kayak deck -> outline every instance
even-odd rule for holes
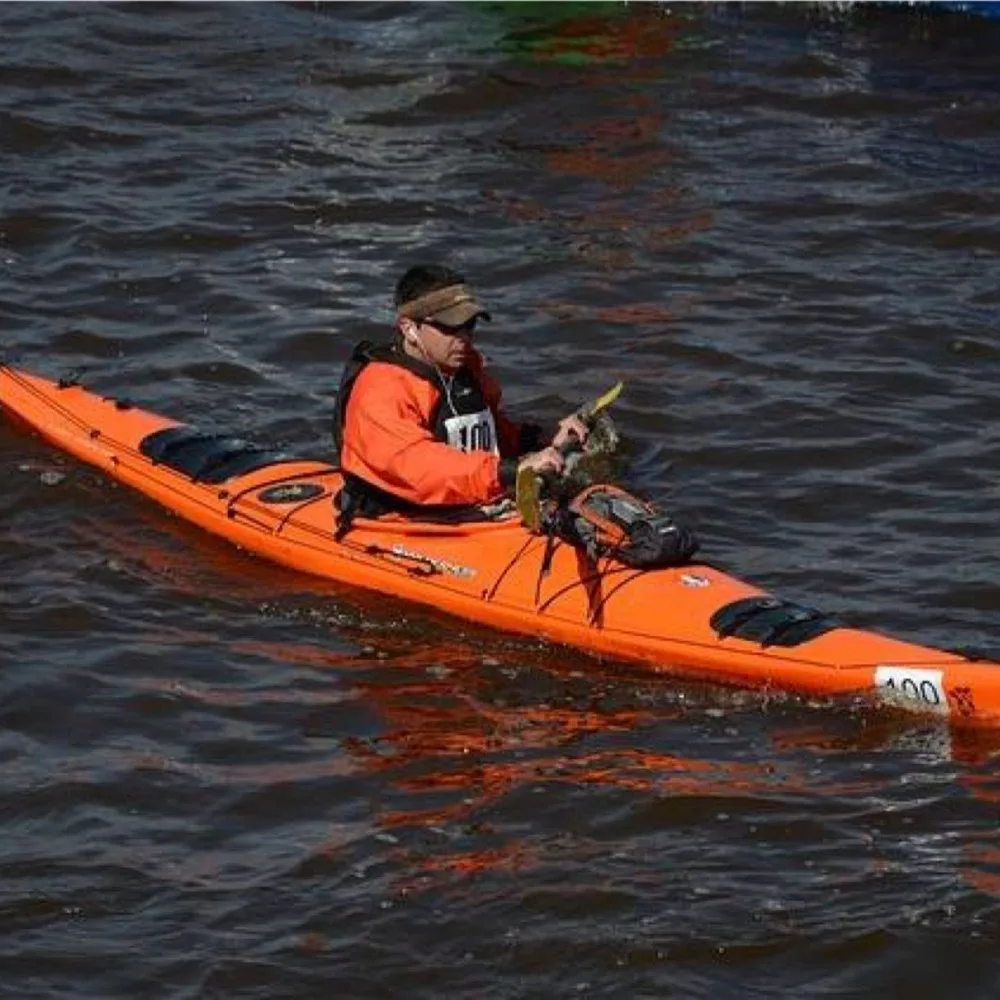
[[[606,558],[593,567],[575,547],[556,540],[545,572],[546,539],[527,531],[519,520],[443,523],[398,518],[355,519],[350,532],[337,541],[335,498],[343,481],[337,469],[325,460],[295,456],[222,435],[211,434],[73,384],[56,382],[0,365],[0,409],[60,449],[141,492],[179,516],[258,555],[294,569],[417,602],[494,628],[540,636],[590,652],[640,663],[657,672],[747,686],[776,688],[813,695],[876,694],[880,699],[970,724],[1000,725],[1000,671],[998,665],[843,626],[832,616],[776,597],[706,564],[640,571]]]

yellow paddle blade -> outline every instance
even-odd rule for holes
[[[518,470],[516,481],[516,489],[515,498],[517,511],[524,525],[532,532],[538,532],[540,523],[539,477],[533,469],[525,467]]]
[[[580,409],[579,415],[585,422],[592,420],[616,401],[623,389],[623,382],[619,381],[603,394],[591,403],[586,405]]]

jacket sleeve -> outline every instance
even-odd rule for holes
[[[497,429],[499,451],[503,458],[516,458],[542,447],[541,439],[542,429],[533,423],[518,423],[510,419],[501,408],[502,390],[499,384],[485,369],[481,355],[475,353],[471,366],[480,384],[486,402],[493,414]]]
[[[394,365],[372,363],[357,378],[347,408],[341,464],[344,470],[360,477],[371,484],[411,503],[433,505],[459,505],[489,502],[503,495],[511,477],[509,467],[496,454],[480,451],[462,452],[434,438],[430,425],[431,413],[436,397],[433,387],[414,375]]]

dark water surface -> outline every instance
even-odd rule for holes
[[[86,383],[182,419],[304,449],[326,442],[329,397],[352,342],[389,324],[391,283],[409,262],[447,257],[474,278],[497,318],[484,341],[513,409],[553,420],[618,377],[628,384],[616,415],[630,447],[629,485],[697,519],[708,557],[777,592],[930,645],[996,647],[999,594],[1000,26],[904,9],[827,14],[806,8],[480,5],[1,5],[0,17],[0,317],[5,352],[48,376],[82,368]],[[877,711],[674,684],[271,568],[189,528],[8,426],[0,426],[0,995],[7,997],[514,998],[995,997],[1000,989],[1000,787],[997,745]]]

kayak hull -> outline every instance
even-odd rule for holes
[[[784,602],[747,583],[705,564],[639,571],[608,559],[593,567],[570,545],[557,541],[544,573],[545,539],[528,532],[517,519],[456,524],[408,521],[401,518],[356,519],[349,533],[337,541],[334,499],[342,483],[338,470],[325,461],[273,453],[219,435],[204,435],[176,421],[91,392],[77,384],[58,383],[8,366],[0,366],[0,406],[6,417],[196,525],[262,557],[295,570],[402,598],[498,629],[541,637],[595,654],[638,663],[664,674],[823,696],[867,694],[916,711],[936,714],[961,724],[1000,726],[1000,666],[842,625],[817,612]]]

